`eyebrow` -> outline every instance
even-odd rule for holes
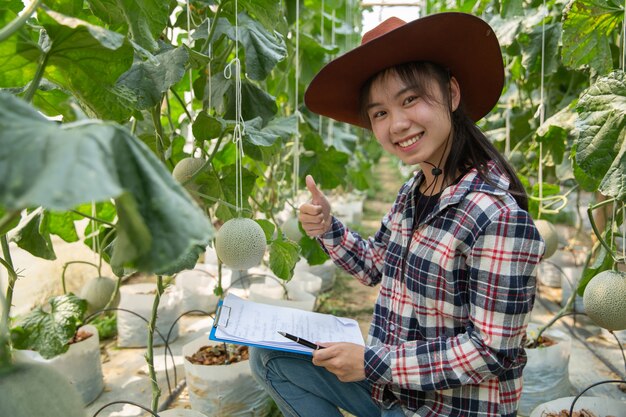
[[[397,92],[394,96],[394,98],[398,98],[400,96],[404,94],[408,91],[416,89],[414,88],[416,87],[408,86],[404,88],[403,88]],[[366,105],[365,110],[368,111],[372,108],[380,105],[382,104],[378,103],[374,102],[375,103],[370,103]]]

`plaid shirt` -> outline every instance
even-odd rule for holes
[[[334,218],[332,228],[319,239],[335,263],[367,285],[381,284],[365,352],[365,375],[373,385],[372,397],[379,403],[389,403],[382,398],[386,387],[400,401],[407,416],[433,417],[438,416],[514,416],[521,396],[522,371],[527,359],[523,347],[535,290],[535,268],[544,252],[544,244],[528,213],[520,208],[507,191],[509,180],[493,163],[488,165],[489,176],[499,187],[493,187],[482,180],[473,168],[460,181],[444,189],[432,212],[418,224],[411,238],[415,205],[413,188],[423,179],[421,173],[404,184],[390,212],[383,218],[380,229],[373,238],[365,240]],[[404,277],[401,273],[407,243],[409,247]]]

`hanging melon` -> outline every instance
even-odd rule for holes
[[[266,248],[266,239],[264,231],[258,223],[253,220],[245,218],[234,218],[226,222],[217,232],[215,244],[215,250],[218,257],[225,265],[234,270],[244,270],[259,265],[263,258]]]
[[[282,224],[281,229],[287,238],[295,242],[299,242],[303,235],[299,228],[299,219],[293,216],[291,216]]]
[[[85,417],[84,405],[78,393],[65,377],[46,364],[34,362],[25,362],[12,365],[10,368],[0,371],[0,417],[33,417],[37,416],[54,417]]]
[[[206,161],[204,159],[200,158],[187,157],[178,162],[174,168],[172,172],[173,177],[180,183],[185,185],[186,188],[191,191],[197,191],[198,186],[192,182],[188,182],[197,171],[203,167]]]
[[[88,304],[87,313],[88,315],[103,309],[107,304],[115,292],[116,281],[108,277],[100,276],[87,281],[81,290],[80,294],[80,298],[85,299]],[[120,298],[119,291],[116,295],[114,300],[110,307],[113,308],[119,304]]]
[[[626,329],[626,274],[608,269],[592,278],[585,288],[583,299],[585,313],[599,326],[608,330],[614,331]]]
[[[551,257],[555,253],[558,248],[559,243],[557,230],[553,224],[545,220],[534,220],[534,222],[536,227],[538,231],[545,243],[545,252],[543,258],[546,259]]]

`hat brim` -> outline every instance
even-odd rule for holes
[[[504,83],[504,70],[501,51],[496,35],[488,24],[480,18],[464,13],[450,12],[431,15],[409,22],[344,54],[327,64],[314,78],[307,89],[304,98],[305,104],[311,111],[337,120],[370,129],[369,124],[361,118],[359,104],[360,90],[367,80],[381,71],[400,64],[419,61],[432,62],[450,70],[460,85],[462,101],[468,116],[476,122],[490,112],[498,102]]]

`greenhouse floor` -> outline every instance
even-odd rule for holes
[[[624,366],[621,353],[614,339],[608,339],[584,316],[577,316],[576,321],[571,317],[562,318],[554,327],[572,336],[572,346],[569,367],[569,376],[572,387],[571,395],[575,395],[589,385],[602,380],[619,379],[617,372],[623,373]],[[103,370],[105,381],[105,390],[94,402],[87,407],[88,415],[92,416],[104,405],[111,402],[123,400],[137,403],[148,407],[152,399],[151,386],[145,358],[145,349],[117,348],[115,340],[102,342]],[[211,319],[203,316],[184,316],[180,323],[180,336],[170,345],[176,366],[176,380],[171,359],[167,359],[167,366],[172,394],[169,394],[165,370],[164,347],[155,348],[155,365],[159,385],[163,391],[160,400],[160,404],[169,403],[170,407],[185,408],[191,407],[184,383],[183,358],[181,354],[182,346],[197,338],[206,336],[211,324]],[[561,289],[540,286],[531,321],[535,323],[543,323],[550,319],[559,308],[557,302],[560,298]],[[366,289],[361,286],[357,287],[344,276],[344,285],[351,289],[350,294],[354,294],[352,301],[352,310],[360,303],[371,305],[376,289]],[[589,390],[587,395],[618,399],[626,402],[626,393],[622,392],[616,384],[604,384]],[[145,415],[136,406],[117,404],[108,407],[97,415],[112,417]],[[367,330],[367,319],[364,313],[359,319],[363,332]]]

